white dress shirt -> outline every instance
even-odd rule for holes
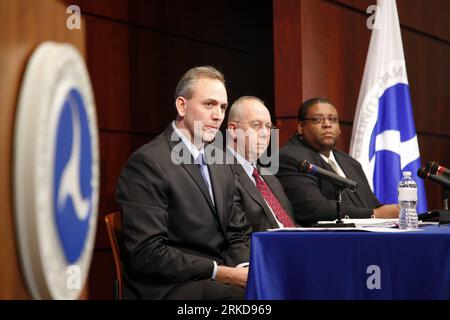
[[[227,146],[228,150],[235,156],[238,162],[243,168],[246,173],[255,186],[256,186],[256,182],[253,176],[253,172],[256,167],[255,163],[252,164],[249,162],[237,152],[232,148],[229,146]],[[266,203],[279,227],[282,228],[284,227],[282,223],[277,219],[272,209],[264,198],[263,198]],[[261,178],[262,180],[262,176],[260,176]]]
[[[324,155],[320,153],[319,154],[336,172],[339,176],[346,178],[346,176],[344,172],[337,162],[333,152],[332,150],[329,157],[327,157]]]
[[[183,142],[187,147],[189,151],[192,155],[194,159],[197,159],[202,153],[204,157],[204,144],[202,144],[201,148],[197,149],[193,143],[183,134],[181,130],[176,127],[175,122],[176,121],[172,121],[172,126],[176,134],[180,137]],[[205,176],[208,181],[208,185],[209,191],[213,204],[214,204],[214,200],[211,182],[209,174],[209,169],[204,171]],[[218,267],[217,262],[213,260],[214,267],[211,279],[215,280],[217,272]],[[245,267],[249,265],[249,262],[245,262],[238,265],[236,266],[239,267]],[[208,166],[205,167],[208,168]]]

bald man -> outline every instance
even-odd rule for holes
[[[235,158],[232,167],[238,182],[238,190],[241,196],[241,206],[254,232],[283,227],[294,227],[292,207],[281,185],[274,175],[260,175],[259,167],[256,165],[257,161],[266,150],[269,144],[271,131],[273,127],[270,114],[263,101],[256,97],[250,96],[243,96],[235,101],[231,107],[228,119],[228,134],[233,139],[227,139],[227,152]]]

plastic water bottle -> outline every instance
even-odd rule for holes
[[[399,225],[400,229],[416,229],[418,226],[418,220],[416,208],[418,196],[417,193],[417,185],[411,177],[411,172],[407,171],[403,171],[403,177],[399,183],[398,188],[398,199],[400,207],[399,220]]]

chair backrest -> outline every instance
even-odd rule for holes
[[[105,220],[108,236],[112,250],[115,265],[116,277],[117,279],[114,284],[114,298],[118,300],[118,299],[122,299],[122,264],[120,252],[120,248],[118,239],[120,239],[122,230],[121,213],[119,212],[115,212],[109,214],[105,216]]]

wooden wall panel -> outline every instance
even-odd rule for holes
[[[362,12],[366,12],[366,9],[371,5],[376,5],[377,1],[378,0],[328,0],[326,1],[333,2],[337,5],[344,5],[348,7],[347,9],[352,9],[358,10]]]
[[[228,100],[230,104],[241,95],[252,93],[260,95],[265,92],[257,92],[257,80],[256,71],[257,67],[250,55],[238,51],[226,50],[219,47],[209,46],[205,44],[192,42],[187,40],[179,39],[175,39],[169,42],[168,54],[170,63],[168,67],[170,76],[169,82],[171,88],[175,88],[177,83],[183,72],[193,65],[201,65],[206,63],[210,63],[220,69],[226,77],[227,85]],[[171,89],[171,107],[173,104],[173,95],[174,89]],[[191,52],[193,56],[182,54],[186,52]]]
[[[366,18],[357,12],[346,10],[330,2],[322,1],[302,1],[302,16],[303,56],[302,62],[304,67],[303,78],[303,100],[317,96],[329,97],[338,110],[340,118],[347,121],[353,121],[360,86],[361,82],[370,35],[370,31],[366,27]]]
[[[96,101],[99,129],[122,130],[129,130],[130,116],[130,70],[129,47],[130,38],[128,26],[114,21],[99,19],[86,15],[86,27],[88,31],[86,34],[88,46],[87,55],[87,63],[90,73]]]
[[[347,153],[349,152],[350,140],[351,142],[352,128],[353,126],[351,122],[341,122],[340,126],[341,130],[341,135],[339,140],[337,144],[337,149]]]
[[[261,26],[261,19],[271,18],[270,11],[259,10],[258,7],[271,7],[271,0],[253,0],[244,2],[235,0],[229,1],[219,1],[199,0],[195,1],[173,0],[134,0],[130,1],[122,0],[104,0],[100,1],[82,0],[75,0],[70,2],[78,4],[84,13],[116,20],[135,26],[139,26],[169,35],[194,40],[198,40],[219,46],[231,48],[248,52],[252,52],[257,44],[258,38],[255,34]]]
[[[113,299],[115,273],[113,256],[111,250],[97,250],[93,258],[91,263],[91,267],[89,275],[90,290],[90,294],[89,298],[93,300],[100,300]]]
[[[258,89],[262,82],[257,75],[257,66],[252,55],[226,48],[169,36],[149,30],[109,20],[87,16],[87,40],[90,45],[87,59],[95,92],[98,111],[99,128],[120,131],[130,131],[155,135],[163,130],[168,123],[175,118],[176,112],[173,103],[173,95],[178,80],[187,69],[195,65],[211,64],[222,70],[226,76],[230,103],[239,96],[246,94],[260,95],[263,100],[273,101],[273,92]]]
[[[402,34],[405,51],[405,55],[409,84],[417,131],[450,136],[450,126],[446,120],[450,118],[450,42],[446,44],[440,41],[406,30]]]
[[[99,215],[97,229],[96,249],[102,249],[110,247],[106,231],[104,220],[104,216],[112,212],[120,210],[120,208],[115,200],[115,196],[117,181],[122,169],[132,152],[151,140],[153,136],[145,135],[141,135],[118,132],[101,131],[99,136],[100,142],[100,159],[101,163],[100,182],[100,194]]]
[[[450,2],[446,0],[397,0],[397,4],[400,22],[404,26],[427,34],[428,35],[450,42],[450,21],[447,19],[450,11]]]
[[[446,41],[450,41],[450,29],[448,19],[442,18],[443,17],[450,12],[450,2],[447,0],[396,0],[400,22],[403,27],[410,28],[420,32],[426,33],[429,36],[435,37]],[[368,7],[377,3],[377,0],[327,0],[333,2],[337,5],[342,5],[347,6],[348,9],[353,9],[365,13]]]
[[[276,119],[276,126],[279,130],[279,144],[281,148],[292,136],[297,130],[298,123],[297,118],[285,117],[287,118],[280,118]]]
[[[127,111],[130,115],[130,122],[127,129],[128,131],[144,133],[155,135],[163,131],[167,124],[176,117],[175,108],[173,104],[173,90],[170,86],[169,80],[170,76],[168,71],[170,63],[169,50],[170,38],[158,33],[139,28],[131,28],[130,57],[130,72],[131,76],[129,85],[131,92],[131,98],[129,107]]]
[[[291,116],[295,114],[294,109],[299,106],[301,101],[303,101],[303,84],[301,75],[303,74],[302,52],[301,13],[301,2],[296,0],[286,0],[284,1],[274,1],[273,5],[274,15],[273,19],[274,29],[274,49],[275,89],[275,114],[277,118]]]
[[[89,14],[94,15],[100,17],[107,17],[110,19],[119,20],[125,22],[129,22],[129,9],[130,5],[129,1],[125,0],[103,0],[99,1],[85,0],[66,0],[66,2],[74,4],[79,6],[83,15]],[[142,0],[136,0],[132,1],[142,3]],[[154,3],[157,1],[146,1],[149,3]]]

